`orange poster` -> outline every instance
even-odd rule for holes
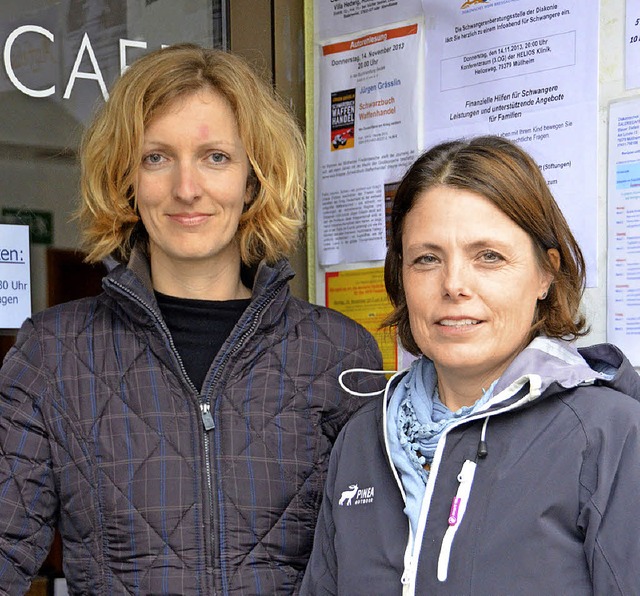
[[[382,267],[373,268],[327,272],[325,281],[326,305],[345,314],[365,327],[376,339],[383,355],[383,369],[388,370],[397,370],[397,344],[395,332],[387,329],[381,331],[380,326],[385,317],[392,311],[392,306],[385,291]]]

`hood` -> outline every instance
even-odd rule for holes
[[[612,375],[609,380],[602,383],[635,399],[640,402],[640,376],[619,348],[611,344],[600,344],[583,348],[578,348],[579,353],[593,370],[608,370]]]
[[[492,397],[482,410],[494,409],[518,402],[524,404],[582,385],[597,385],[606,386],[632,397],[640,402],[640,376],[619,348],[611,344],[604,343],[586,347],[576,347],[574,343],[564,340],[541,336],[534,339],[512,362],[495,384]],[[398,372],[388,383],[386,393],[385,408],[396,387],[411,369]]]
[[[562,391],[583,385],[599,385],[606,386],[628,395],[640,401],[640,377],[620,350],[616,346],[609,344],[602,344],[581,348],[568,341],[541,336],[534,339],[514,360],[505,371],[496,384],[494,392],[496,402],[504,389],[512,389],[507,393],[513,393],[513,388],[526,386],[528,381],[537,387],[535,393],[539,396],[546,397]]]

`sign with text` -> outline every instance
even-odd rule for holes
[[[319,94],[316,133],[316,158],[317,252],[321,266],[350,262],[383,260],[386,254],[385,203],[387,186],[396,184],[415,158],[422,125],[422,89],[418,84],[423,68],[423,29],[421,20],[396,23],[355,35],[327,40],[321,47]]]
[[[384,267],[327,272],[325,283],[325,302],[327,306],[341,312],[359,323],[374,336],[380,348],[383,358],[383,369],[388,370],[397,370],[398,366],[397,343],[395,332],[385,329],[381,329],[382,322],[393,310],[384,286]]]
[[[30,254],[29,249],[29,227],[25,225],[12,225],[0,224],[0,329],[18,329],[31,314]]]
[[[632,98],[611,103],[609,109],[608,188],[608,220],[607,341],[614,343],[621,348],[634,366],[640,366],[640,232],[640,132],[640,98]]]

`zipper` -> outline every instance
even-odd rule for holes
[[[425,490],[425,494],[422,501],[415,539],[410,528],[409,539],[405,553],[404,568],[401,580],[403,588],[403,596],[415,596],[417,571],[420,556],[422,549],[422,544],[431,502],[431,498],[435,487],[435,483],[438,469],[445,442],[442,439],[438,444]]]
[[[200,407],[204,429],[205,431],[209,431],[215,429],[215,423],[213,417],[211,413],[211,408],[209,403],[200,402]]]
[[[199,405],[203,425],[206,431],[213,429],[215,426],[211,413],[209,404],[202,401],[200,397],[200,393],[188,376],[182,359],[176,347],[168,327],[163,319],[155,310],[152,306],[127,287],[112,279],[107,279],[106,284],[113,286],[130,297],[139,304],[152,315],[164,333],[173,354],[177,360],[183,381],[187,384]],[[207,474],[210,479],[210,469]],[[208,467],[209,463],[207,458],[206,465]]]
[[[178,363],[181,374],[183,380],[191,390],[195,399],[199,405],[204,426],[206,431],[214,428],[214,421],[210,411],[210,407],[205,408],[199,396],[200,395],[196,387],[188,376],[181,357],[175,346],[172,336],[165,322],[152,306],[127,287],[112,279],[107,279],[104,285],[110,285],[127,295],[143,307],[146,311],[150,313],[159,325],[169,343],[172,352]],[[208,432],[203,433],[205,455],[204,459],[208,488],[210,515],[210,523],[213,523],[212,500],[211,467],[208,455]]]
[[[203,436],[205,457],[205,462],[210,510],[210,523],[213,535],[214,521],[214,513],[218,511],[213,486],[211,464],[211,440],[209,431],[215,429],[215,419],[211,407],[211,401],[208,397],[212,389],[217,385],[228,362],[238,351],[242,349],[245,343],[255,332],[259,324],[260,316],[275,297],[287,283],[286,279],[280,281],[275,287],[258,302],[251,317],[249,326],[234,340],[233,347],[225,353],[216,367],[213,377],[202,394],[199,403],[205,432]],[[222,569],[223,563],[220,554],[220,540],[214,540],[214,554],[215,560],[219,561]],[[221,575],[224,594],[228,591],[226,572],[223,568]]]
[[[112,279],[107,279],[106,284],[114,286],[133,299],[147,310],[159,324],[169,342],[172,351],[178,362],[183,379],[195,395],[199,395],[199,393],[189,378],[181,358],[175,346],[173,339],[167,326],[162,317],[157,314],[153,307],[128,288],[117,282]]]
[[[404,566],[403,572],[401,577],[402,591],[403,596],[413,596],[415,589],[415,568],[417,565],[417,555],[414,554],[415,546],[415,542],[411,526],[407,518],[408,530],[408,537],[403,560]],[[393,463],[390,450],[387,433],[387,416],[389,396],[389,390],[396,376],[401,375],[406,371],[399,371],[391,377],[386,385],[383,400],[383,408],[382,417],[383,435],[387,460],[405,505],[407,500],[403,484]]]
[[[418,564],[424,532],[441,459],[449,432],[458,426],[514,410],[540,395],[541,378],[537,375],[526,375],[503,390],[499,395],[506,391],[515,396],[528,382],[530,388],[526,395],[507,406],[491,412],[480,411],[468,417],[455,422],[445,429],[436,449],[423,500],[415,540],[409,528],[409,536],[404,558],[404,567],[401,579],[403,596],[415,596],[416,582]],[[471,465],[465,468],[466,460],[457,479],[465,472],[462,478],[468,491],[464,500],[464,509],[461,510],[463,494],[458,495],[461,499],[457,508],[456,523],[453,530],[449,527],[445,533],[450,535],[451,544],[446,549],[443,540],[438,566],[439,577],[441,561],[448,566],[452,542],[465,510],[477,464],[468,460],[473,466],[471,474]],[[399,372],[388,381],[385,391],[383,406],[383,435],[388,462],[404,501],[406,505],[406,495],[401,481],[392,460],[387,435],[387,411],[389,396],[389,390],[396,376],[403,376],[408,371],[404,370]],[[467,474],[470,474],[471,482],[466,483]],[[484,407],[489,408],[495,396]],[[460,484],[457,493],[461,492]]]
[[[413,543],[412,529],[409,525],[409,537],[404,557],[404,569],[401,577],[402,591],[403,596],[411,596],[415,587],[412,583],[411,579],[412,565],[412,553],[411,551]]]
[[[438,560],[437,577],[440,582],[446,581],[448,574],[448,568],[453,541],[464,516],[467,506],[477,465],[474,461],[466,460],[463,465],[457,478],[459,483],[457,492],[452,502],[448,519],[448,527],[444,535]]]
[[[199,406],[204,431],[203,436],[203,445],[208,494],[210,522],[213,536],[214,521],[215,499],[213,487],[210,451],[210,431],[215,429],[215,420],[208,397],[210,393],[210,388],[214,388],[221,377],[227,363],[244,345],[248,338],[254,334],[259,324],[260,316],[287,283],[288,279],[282,279],[266,294],[260,298],[251,317],[250,324],[234,342],[232,349],[226,352],[218,365],[211,381],[207,385],[207,390],[201,394],[189,378],[181,358],[176,348],[170,332],[162,317],[157,314],[153,307],[128,288],[113,279],[108,279],[106,283],[115,287],[129,296],[147,310],[159,324],[169,342],[172,351],[177,360],[183,379],[191,389],[195,396]],[[220,561],[219,550],[219,541],[215,540],[214,545],[214,560]],[[222,573],[223,589],[226,582],[225,573]]]

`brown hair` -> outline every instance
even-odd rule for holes
[[[573,338],[587,334],[586,321],[579,309],[585,285],[585,265],[583,255],[538,166],[526,152],[507,139],[496,136],[484,136],[466,140],[460,140],[442,143],[422,154],[412,165],[402,179],[394,199],[391,217],[391,236],[385,262],[385,287],[395,309],[383,323],[384,327],[397,327],[399,337],[405,349],[416,356],[420,351],[411,332],[402,275],[402,237],[405,218],[421,194],[441,185],[477,193],[490,201],[529,235],[533,242],[540,267],[554,277],[546,299],[539,301],[531,330],[530,339],[540,334],[558,338],[563,337]],[[560,258],[559,269],[555,268],[549,258],[547,251],[552,248],[558,251]]]
[[[179,98],[207,87],[220,93],[231,105],[252,170],[248,182],[253,188],[253,200],[241,218],[237,235],[242,261],[250,266],[264,258],[271,262],[291,253],[295,247],[303,221],[305,158],[304,140],[294,118],[274,93],[272,87],[258,76],[245,60],[238,56],[219,50],[202,48],[192,44],[180,44],[152,52],[133,63],[115,83],[109,98],[85,133],[81,147],[81,204],[78,214],[83,230],[83,238],[89,261],[95,262],[111,254],[121,261],[128,261],[137,230],[143,229],[136,207],[134,185],[140,161],[145,128],[151,120]]]

